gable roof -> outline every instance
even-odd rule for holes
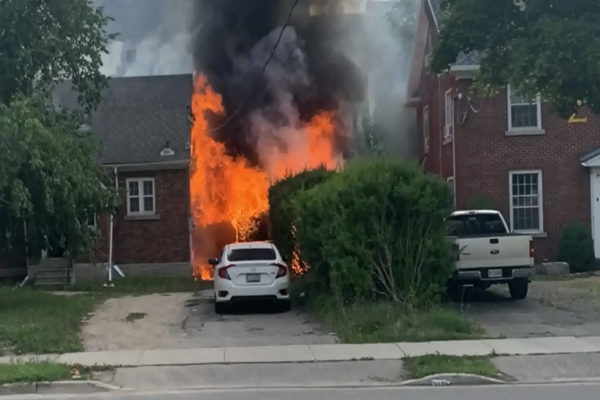
[[[91,129],[101,142],[100,161],[106,165],[162,163],[189,161],[189,140],[190,130],[187,107],[190,105],[193,87],[193,79],[191,74],[177,75],[112,78],[103,94],[103,100],[91,119]],[[53,95],[54,105],[72,109],[77,107],[76,94],[71,88],[70,81],[56,86]],[[166,147],[167,141],[174,152],[173,156],[161,156],[160,152]]]

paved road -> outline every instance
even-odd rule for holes
[[[320,400],[368,400],[372,399],[383,400],[497,400],[513,399],[526,400],[562,400],[566,399],[589,400],[597,400],[600,384],[591,384],[535,385],[523,386],[506,386],[446,387],[404,388],[383,388],[315,389],[281,389],[263,390],[253,389],[202,391],[168,392],[125,395],[113,393],[109,394],[86,396],[79,395],[70,397],[64,395],[34,396],[16,397],[8,396],[4,399],[17,400],[41,399],[56,400],[70,398],[97,400],[109,399],[114,400],[161,400],[165,399],[176,400]]]
[[[290,345],[301,344],[328,344],[337,342],[335,336],[320,329],[319,325],[303,310],[295,309],[286,313],[279,313],[272,307],[259,303],[235,308],[232,313],[223,316],[215,314],[211,291],[206,291],[201,293],[188,304],[189,313],[182,326],[186,336],[186,347],[222,347]]]
[[[533,282],[530,288],[530,296],[522,301],[512,301],[505,286],[496,286],[484,292],[474,291],[466,296],[466,301],[462,304],[457,304],[475,323],[485,329],[487,334],[491,336],[512,338],[562,336],[593,336],[600,335],[600,321],[596,312],[592,313],[577,304],[577,307],[568,307],[572,304],[569,299],[560,299],[559,307],[544,302],[552,282]]]

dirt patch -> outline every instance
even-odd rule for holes
[[[182,330],[182,324],[187,316],[187,309],[184,305],[195,296],[190,293],[175,293],[170,295],[158,294],[139,296],[128,296],[109,299],[95,310],[82,329],[82,337],[86,351],[102,351],[164,349],[181,347],[184,334]]]

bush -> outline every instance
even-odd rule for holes
[[[323,167],[315,169],[306,170],[298,174],[289,176],[273,185],[269,190],[269,207],[270,235],[283,256],[292,259],[296,247],[294,237],[294,230],[295,218],[291,205],[291,201],[298,192],[312,188],[332,176],[334,172],[330,171]]]
[[[424,174],[416,165],[390,160],[358,160],[312,189],[297,192],[292,203],[296,219],[296,242],[303,260],[311,267],[308,273],[311,290],[334,295],[340,302],[347,303],[380,297],[411,305],[434,298],[450,275],[452,262],[451,253],[446,240],[444,219],[452,210],[451,192],[446,184],[435,177]]]
[[[563,231],[559,244],[559,251],[558,260],[566,262],[569,264],[571,272],[584,272],[594,270],[595,257],[593,244],[593,240],[589,231],[581,222],[576,221],[567,225]]]

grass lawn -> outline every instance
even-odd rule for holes
[[[70,380],[73,376],[72,372],[72,367],[67,365],[51,363],[16,363],[12,364],[0,364],[0,384],[15,383],[29,383],[50,381]]]
[[[407,358],[403,359],[403,366],[411,379],[417,379],[436,374],[447,373],[463,373],[472,374],[489,377],[498,377],[499,372],[494,365],[490,356],[474,357],[442,356],[443,355],[426,355],[426,356]]]
[[[196,282],[190,277],[175,277],[149,276],[147,277],[131,277],[121,278],[119,277],[114,279],[114,287],[105,288],[102,283],[94,284],[77,284],[66,289],[69,291],[84,292],[97,292],[130,295],[139,295],[155,293],[163,293],[194,292],[200,290],[212,288],[213,282],[201,281]]]
[[[24,383],[49,382],[75,379],[76,375],[78,380],[86,380],[92,378],[93,371],[100,370],[107,370],[107,368],[100,368],[98,369],[47,362],[30,362],[28,363],[20,363],[0,364],[0,385],[10,383]]]
[[[409,342],[415,342],[437,340],[454,340],[479,338],[483,336],[483,331],[477,327],[458,311],[450,308],[433,308],[427,311],[417,310],[410,310],[390,302],[358,304],[348,308],[340,309],[334,305],[330,300],[314,300],[309,307],[319,318],[326,328],[336,333],[343,343],[356,343]]]
[[[78,336],[82,320],[105,298],[98,295],[85,295],[59,296],[41,291],[28,288],[20,289],[0,289],[0,353],[7,354],[35,354],[77,352],[84,349]]]

